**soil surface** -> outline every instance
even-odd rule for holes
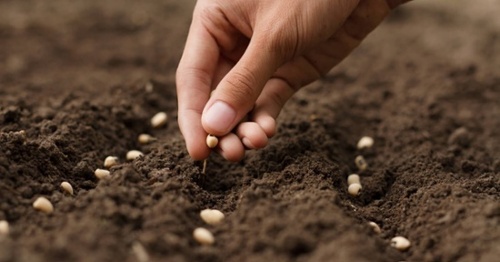
[[[322,80],[303,89],[288,103],[281,116],[278,132],[266,149],[249,152],[241,163],[229,163],[214,154],[209,158],[206,176],[201,174],[201,163],[190,160],[177,125],[174,74],[184,43],[194,2],[190,1],[78,0],[73,1],[1,0],[0,5],[0,219],[10,222],[10,234],[0,237],[0,261],[376,261],[496,261],[500,255],[500,44],[500,8],[495,0],[484,0],[480,6],[472,1],[415,1],[397,10],[345,61]],[[362,192],[357,198],[348,195],[346,176],[358,172],[353,160],[362,154],[370,167],[361,174]],[[227,214],[224,223],[214,226],[205,225],[198,213],[204,208],[216,208]],[[97,181],[93,170],[103,167],[103,159],[109,155],[119,156],[121,163],[111,168],[111,179]],[[216,238],[214,246],[200,246],[192,237],[193,229],[202,226],[210,230]],[[54,213],[46,214],[34,210],[32,204],[39,195],[48,198],[54,204]],[[168,125],[154,130],[148,121],[159,110],[169,113]],[[411,240],[411,247],[402,253],[389,245],[393,236],[403,236]],[[357,140],[366,135],[373,137],[376,142],[371,149],[357,150]],[[136,137],[141,133],[151,134],[158,140],[148,145],[139,144]],[[125,161],[126,152],[133,149],[143,150],[144,156],[132,161]],[[64,194],[59,185],[64,181],[71,183],[76,191],[73,196]],[[381,234],[375,234],[368,224],[371,220],[381,227]]]

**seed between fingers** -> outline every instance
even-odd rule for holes
[[[206,139],[206,143],[209,148],[214,148],[218,145],[218,141],[219,142],[217,137],[210,134],[208,134]]]

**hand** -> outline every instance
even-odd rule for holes
[[[346,57],[387,15],[391,9],[402,2],[389,0],[298,0],[276,1],[252,0],[199,0],[194,11],[193,18],[184,52],[178,68],[176,77],[179,109],[178,114],[180,129],[186,141],[188,151],[192,158],[199,160],[207,158],[211,150],[204,144],[207,133],[218,136],[220,141],[217,150],[222,156],[231,161],[238,161],[244,156],[245,148],[255,149],[266,146],[269,138],[274,135],[276,127],[276,119],[285,103],[297,90],[322,76]],[[249,119],[239,122],[248,115]]]

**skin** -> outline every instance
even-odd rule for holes
[[[185,139],[188,152],[193,159],[200,160],[207,158],[211,151],[205,143],[207,133],[219,137],[219,144],[214,150],[230,161],[238,161],[243,158],[246,149],[256,149],[265,147],[276,130],[276,120],[282,108],[292,95],[302,87],[322,77],[356,48],[366,36],[382,22],[392,9],[406,1],[388,0],[289,0],[285,1],[257,0],[199,0],[196,5],[185,48],[177,70],[176,81],[177,86],[179,126]]]

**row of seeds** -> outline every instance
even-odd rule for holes
[[[106,170],[120,163],[117,156],[109,156],[105,158],[103,165],[105,169],[99,168],[95,170],[94,175],[99,179],[106,179],[111,177],[110,171]],[[41,196],[34,201],[32,205],[35,210],[48,214],[52,213],[54,211],[54,207],[52,203],[45,197]],[[168,117],[165,112],[160,112],[151,117],[150,123],[153,128],[158,128],[163,126],[167,123]],[[138,137],[138,142],[141,144],[147,144],[156,141],[156,138],[148,134],[140,134]],[[61,189],[66,193],[70,195],[74,195],[74,190],[71,184],[67,181],[63,181],[60,185]],[[9,225],[8,221],[4,220],[0,220],[0,236],[4,236],[9,234]],[[133,160],[143,155],[142,151],[134,150],[130,150],[126,155],[126,160]]]
[[[347,179],[348,189],[348,193],[353,196],[358,196],[362,190],[361,179],[358,174],[350,174]],[[396,236],[391,239],[390,245],[397,249],[401,251],[405,251],[411,246],[411,242],[407,238],[400,236]],[[374,144],[374,139],[368,136],[364,136],[358,141],[357,146],[358,150],[361,150],[371,148]],[[368,164],[362,155],[358,155],[354,161],[359,171],[362,172],[368,168]],[[368,224],[373,230],[376,234],[380,234],[382,231],[378,224],[372,221],[371,220]]]

